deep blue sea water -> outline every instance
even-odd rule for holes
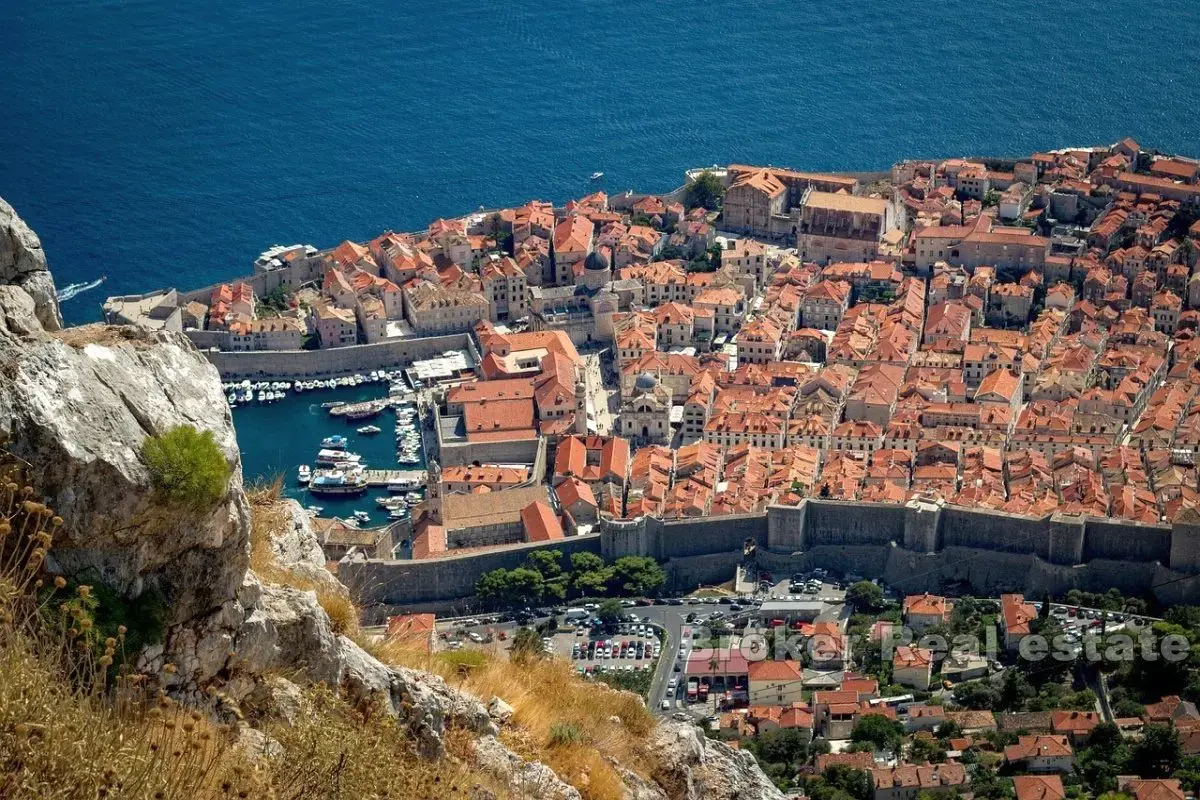
[[[591,189],[585,176],[603,169],[607,191],[671,189],[687,167],[734,160],[821,169],[882,169],[904,156],[1025,153],[1036,148],[1110,142],[1131,133],[1148,146],[1199,154],[1200,3],[1171,0],[1080,0],[1070,3],[861,0],[844,4],[796,0],[580,0],[576,2],[293,0],[170,2],[163,0],[4,0],[0,6],[0,191],[41,235],[59,286],[106,274],[109,283],[64,305],[68,321],[95,319],[104,294],[140,291],[166,284],[199,286],[248,271],[253,257],[270,244],[302,241],[322,245],[423,226],[432,218],[536,197],[559,201]]]
[[[96,320],[103,295],[205,285],[250,271],[252,259],[271,244],[303,242],[321,245],[425,226],[432,218],[538,198],[560,201],[592,190],[586,176],[602,169],[605,190],[667,190],[679,184],[687,167],[739,161],[831,170],[879,169],[903,157],[1026,153],[1035,149],[1113,141],[1132,133],[1146,146],[1200,155],[1200,3],[1175,0],[1079,0],[1069,3],[861,0],[844,4],[797,0],[580,0],[576,2],[293,0],[170,2],[163,0],[1,0],[0,16],[0,192],[40,234],[59,287],[108,275],[107,284],[63,304],[68,322]],[[303,396],[274,407],[235,411],[248,479],[286,469],[289,478],[330,426]]]

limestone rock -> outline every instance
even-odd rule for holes
[[[249,509],[242,487],[240,455],[216,371],[181,335],[132,328],[84,327],[32,339],[18,334],[11,324],[20,303],[4,307],[10,328],[0,332],[0,356],[8,367],[0,377],[0,433],[6,437],[9,451],[34,466],[27,476],[35,490],[65,521],[55,540],[50,567],[68,575],[101,581],[130,598],[152,590],[161,598],[168,628],[213,612],[235,597],[248,565]],[[232,471],[223,496],[214,508],[202,513],[171,513],[156,497],[139,452],[146,438],[185,424],[213,433]]]
[[[53,331],[62,328],[62,321],[57,302],[54,284],[49,272],[39,238],[16,213],[12,207],[0,197],[0,283],[21,287],[34,302],[36,316],[44,329]]]
[[[291,681],[276,675],[268,675],[257,682],[247,696],[242,700],[241,709],[252,724],[258,724],[271,721],[280,721],[290,725],[300,718],[307,708],[307,703],[302,689]]]
[[[721,742],[709,739],[691,724],[664,722],[657,727],[650,737],[650,746],[663,760],[662,772],[653,777],[671,800],[779,800],[784,797],[761,770],[750,753],[736,750]]]
[[[639,775],[617,763],[612,764],[621,777],[625,790],[624,796],[626,800],[667,800],[666,796],[658,786],[644,779]]]
[[[283,529],[272,532],[271,543],[275,560],[279,566],[311,581],[323,584],[335,591],[345,593],[346,589],[328,570],[324,553],[319,540],[311,526],[311,517],[297,501],[288,499],[281,501],[286,513],[286,524]]]
[[[264,760],[280,758],[285,754],[282,746],[276,740],[259,730],[244,724],[239,724],[235,730],[234,746],[244,752],[250,760]]]
[[[549,767],[542,763],[526,761],[514,753],[492,735],[484,735],[477,740],[475,746],[475,761],[479,766],[507,783],[516,796],[553,800],[580,800],[581,796],[578,790],[561,780]]]
[[[493,696],[487,705],[487,710],[491,718],[500,724],[507,724],[512,718],[515,710],[507,703],[499,697]]]
[[[314,593],[266,584],[254,605],[246,608],[246,618],[234,636],[230,648],[235,655],[230,665],[247,674],[264,674],[276,669],[300,670],[310,680],[341,689],[352,702],[379,699],[404,722],[417,741],[418,751],[433,758],[443,753],[442,737],[449,723],[475,733],[491,734],[497,731],[483,703],[447,685],[440,677],[411,669],[387,667],[347,638],[335,634]],[[197,653],[208,650],[201,644],[196,645]],[[214,636],[222,629],[214,625]]]

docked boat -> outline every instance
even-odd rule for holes
[[[346,405],[346,401],[329,401],[321,404],[321,408],[326,409],[330,409],[339,408]]]
[[[376,498],[376,503],[378,507],[386,510],[390,510],[402,506],[405,502],[403,497],[384,496]]]
[[[409,518],[409,510],[405,507],[397,507],[389,512],[388,519],[395,521],[403,520]]]
[[[298,468],[298,482],[302,485],[309,483],[311,476],[311,468],[307,465],[300,465]]]
[[[422,488],[422,482],[416,479],[404,478],[400,478],[390,481],[387,485],[388,491],[392,493],[401,493],[418,490]]]
[[[309,512],[314,515],[318,515],[324,511],[324,507],[317,506],[313,505],[305,506],[305,510]]]
[[[356,495],[364,493],[368,489],[366,477],[360,472],[344,470],[319,471],[312,477],[309,487],[310,493],[314,495]]]
[[[316,459],[316,464],[325,466],[346,465],[355,465],[361,463],[361,455],[342,450],[332,449],[321,449],[318,453]]]
[[[333,435],[322,440],[321,447],[325,449],[343,450],[348,444],[348,440],[345,436],[339,435]]]
[[[353,514],[354,519],[361,523],[366,523],[370,522],[370,516],[368,512],[360,510],[354,510],[352,516]]]
[[[380,433],[382,429],[380,427],[373,425],[368,425],[357,428],[356,431],[359,434],[368,435],[372,435]]]

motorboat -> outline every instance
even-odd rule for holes
[[[360,494],[366,491],[368,487],[366,478],[361,472],[344,470],[318,471],[312,478],[308,490],[314,495],[341,495]]]
[[[316,459],[316,463],[320,465],[332,466],[337,465],[358,465],[361,461],[361,455],[336,449],[321,449],[318,453]]]
[[[391,481],[387,484],[388,491],[394,493],[401,493],[418,490],[422,488],[422,482],[416,479],[406,478],[398,478]]]
[[[359,434],[368,435],[372,435],[380,433],[382,429],[380,427],[373,425],[368,425],[357,428],[356,431]]]
[[[389,512],[388,519],[395,521],[407,519],[409,516],[409,510],[405,507],[397,507]]]
[[[311,478],[311,468],[307,465],[300,465],[298,468],[298,482],[302,485],[308,484]]]
[[[604,177],[604,172],[600,171],[595,171],[597,172],[592,173],[590,177],[590,181],[598,181]]]
[[[359,521],[361,523],[365,523],[370,522],[370,516],[368,512],[360,510],[355,510],[352,514],[355,520]]]
[[[343,450],[348,444],[348,440],[345,436],[339,435],[332,435],[334,436],[327,437],[321,441],[321,447],[324,449],[330,449]]]

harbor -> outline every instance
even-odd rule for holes
[[[413,392],[390,373],[379,373],[309,382],[264,381],[226,385],[227,395],[233,395],[232,412],[248,484],[282,479],[282,494],[327,518],[336,517],[364,527],[377,527],[405,518],[423,496],[426,475],[423,441]]]

